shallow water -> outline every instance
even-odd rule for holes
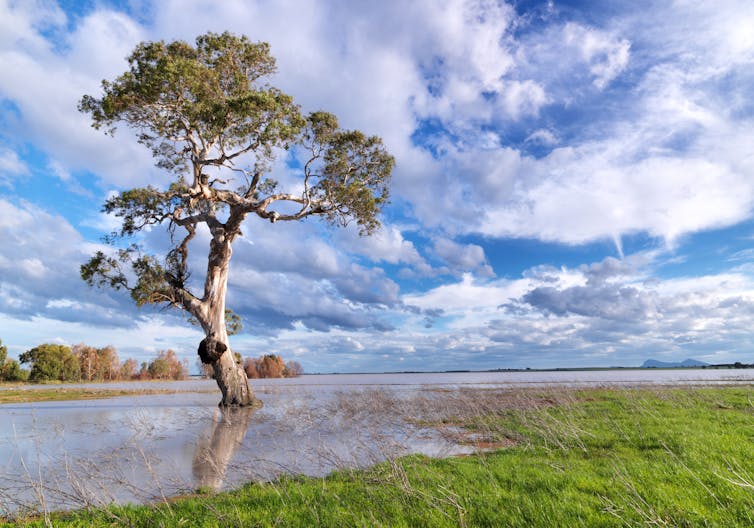
[[[414,374],[315,375],[283,380],[252,380],[252,386],[264,405],[262,409],[221,412],[217,407],[220,396],[213,381],[191,380],[184,382],[102,384],[108,388],[169,388],[183,393],[121,397],[104,400],[74,401],[0,405],[0,512],[8,514],[21,508],[54,509],[128,501],[143,502],[203,487],[218,489],[233,487],[250,480],[270,480],[283,473],[323,475],[335,469],[368,465],[390,457],[414,452],[441,457],[469,451],[434,431],[418,428],[387,407],[400,400],[438,388],[502,388],[553,385],[577,386],[754,383],[754,370],[683,370],[641,370]]]
[[[297,387],[316,387],[318,391],[340,390],[351,386],[364,387],[373,386],[406,388],[428,386],[458,387],[465,386],[500,386],[517,387],[546,385],[591,386],[596,385],[679,384],[754,383],[754,369],[615,369],[611,370],[586,370],[491,372],[396,373],[304,375],[296,378],[249,380],[255,390],[270,388]],[[191,379],[183,381],[166,381],[66,384],[66,387],[125,389],[166,389],[178,391],[197,392],[216,391],[215,381],[202,379]],[[51,385],[23,385],[29,389],[49,389]],[[0,391],[12,387],[0,385]]]

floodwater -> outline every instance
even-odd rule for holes
[[[217,406],[220,396],[213,381],[192,379],[184,382],[101,384],[106,388],[168,388],[179,393],[120,397],[113,399],[0,405],[0,516],[24,509],[49,510],[121,502],[145,502],[201,488],[226,489],[250,481],[268,481],[284,473],[324,475],[336,469],[361,467],[410,452],[442,457],[470,451],[433,430],[420,428],[389,407],[397,401],[438,389],[539,387],[544,386],[624,386],[629,385],[754,384],[754,370],[627,369],[621,370],[585,371],[400,374],[312,375],[280,380],[252,380],[253,389],[264,404],[263,408],[221,411]]]

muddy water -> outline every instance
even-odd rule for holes
[[[195,380],[165,384],[167,388],[183,391],[177,394],[120,397],[106,400],[0,405],[0,513],[8,514],[21,509],[57,509],[120,502],[144,502],[200,488],[224,489],[252,480],[270,480],[283,473],[323,475],[335,469],[368,465],[390,457],[417,451],[434,457],[469,451],[430,430],[418,428],[392,409],[396,402],[436,388],[491,387],[522,387],[551,385],[702,384],[754,382],[754,370],[621,370],[615,371],[350,375],[306,376],[290,380],[255,380],[252,385],[264,405],[263,409],[222,412],[216,407],[220,396],[212,381]],[[123,387],[138,389],[138,384],[126,383]],[[147,383],[148,388],[160,388],[159,384]]]

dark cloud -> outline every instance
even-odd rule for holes
[[[433,251],[439,258],[446,262],[452,273],[459,275],[464,272],[470,272],[482,277],[493,277],[494,273],[487,260],[484,250],[481,246],[474,244],[460,244],[445,238],[440,238],[434,241]]]
[[[561,316],[570,314],[619,320],[637,320],[649,317],[656,312],[656,300],[653,293],[640,290],[630,286],[608,285],[588,285],[568,288],[561,290],[550,286],[538,287],[523,296],[522,301],[543,312]]]
[[[606,257],[603,261],[587,265],[582,265],[579,269],[587,279],[587,284],[594,285],[604,284],[606,281],[623,276],[631,276],[636,274],[636,268],[628,262],[624,260],[620,260],[613,257]]]

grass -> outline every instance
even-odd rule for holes
[[[754,390],[748,386],[721,388],[509,391],[483,390],[438,393],[390,407],[387,412],[404,412],[407,405],[416,414],[413,418],[472,444],[507,447],[468,456],[436,460],[418,455],[392,460],[367,469],[337,472],[325,478],[285,477],[272,483],[249,484],[232,492],[213,494],[208,491],[148,506],[112,506],[106,509],[56,514],[46,520],[56,526],[415,526],[543,526],[634,526],[727,527],[754,526]],[[25,519],[27,526],[43,526],[46,519]]]
[[[82,400],[103,399],[121,396],[160,394],[171,394],[177,391],[166,389],[102,389],[80,388],[59,388],[32,389],[12,388],[0,390],[0,404],[23,403],[50,401],[61,401]]]

